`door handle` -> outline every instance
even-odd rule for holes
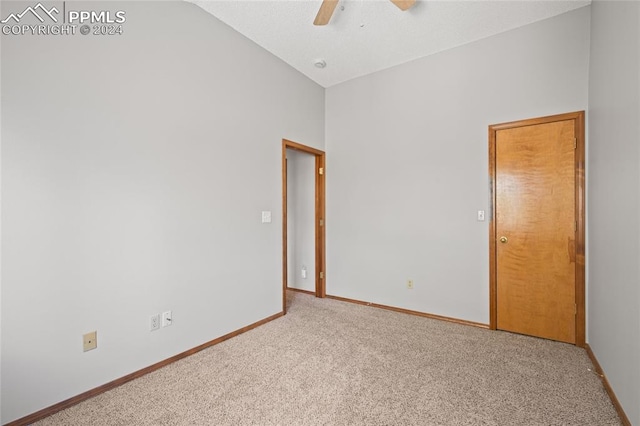
[[[503,243],[507,243],[508,241],[507,237],[503,236],[500,238],[500,242]]]

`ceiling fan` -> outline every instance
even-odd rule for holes
[[[320,26],[328,24],[338,3],[339,0],[323,0],[323,2],[314,21],[314,25]],[[415,4],[416,0],[389,0],[394,4],[403,11],[407,10]]]

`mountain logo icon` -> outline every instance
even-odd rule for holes
[[[0,22],[0,23],[5,24],[12,20],[16,23],[19,23],[22,18],[29,13],[36,17],[41,23],[45,22],[43,15],[47,16],[56,23],[58,22],[57,18],[53,14],[58,14],[59,10],[54,7],[48,10],[42,3],[38,3],[35,7],[29,6],[22,12],[17,14],[12,13],[5,19]]]

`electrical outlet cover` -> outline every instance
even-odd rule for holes
[[[93,332],[87,333],[83,335],[83,350],[84,352],[98,348],[97,347],[97,333],[98,332],[94,331]]]
[[[166,327],[171,325],[172,323],[172,315],[171,311],[164,311],[162,315],[162,327]]]
[[[160,327],[160,314],[155,314],[150,317],[150,321],[149,326],[150,331],[154,331],[159,329]]]

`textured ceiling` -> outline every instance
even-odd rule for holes
[[[322,0],[234,0],[230,1],[208,0],[187,0],[199,6],[289,64],[322,86],[329,87],[344,81],[461,45],[591,4],[591,0],[517,1],[439,1],[419,0],[412,9],[403,12],[387,0],[341,0],[329,24],[325,26],[314,26],[313,22]],[[317,59],[326,60],[326,68],[320,69],[313,65]]]

